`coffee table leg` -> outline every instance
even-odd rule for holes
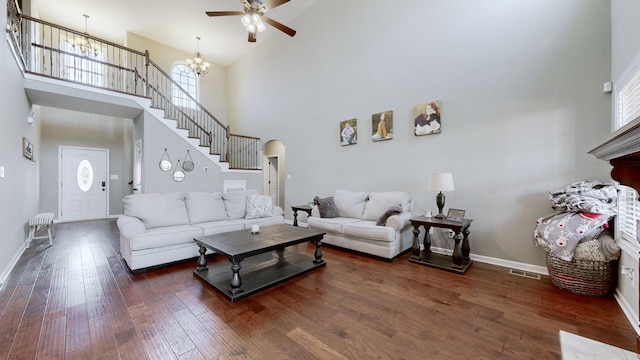
[[[324,262],[323,258],[322,260],[321,244],[321,240],[316,240],[313,242],[315,246],[316,246],[314,256],[315,259],[312,261],[316,264],[319,264]]]
[[[205,254],[207,249],[203,246],[199,246],[199,252],[200,254],[197,263],[198,266],[196,270],[199,272],[207,271],[208,270],[207,265],[207,260]]]
[[[232,272],[233,272],[232,277],[230,284],[231,288],[229,290],[232,295],[235,295],[244,291],[241,287],[242,284],[241,279],[239,272],[240,268],[241,268],[240,263],[240,261],[238,261],[232,260],[232,264],[231,268]]]

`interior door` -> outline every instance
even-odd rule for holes
[[[135,140],[134,148],[134,152],[133,175],[133,180],[132,189],[134,194],[138,194],[142,193],[142,139]]]
[[[108,149],[65,147],[60,147],[59,152],[60,156],[59,197],[60,211],[59,218],[63,221],[74,221],[107,218],[108,214]]]
[[[268,188],[268,194],[273,198],[273,204],[279,206],[279,193],[278,170],[278,157],[268,157],[268,169],[267,180],[268,184],[267,190]]]

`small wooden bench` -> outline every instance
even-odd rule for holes
[[[53,221],[54,215],[53,213],[38,213],[30,219],[29,224],[30,228],[29,235],[27,241],[27,248],[29,248],[32,240],[36,239],[49,238],[49,246],[52,246],[52,237],[55,237],[55,232],[54,225]],[[37,231],[47,229],[47,236],[35,236]]]

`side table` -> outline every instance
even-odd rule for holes
[[[470,232],[469,229],[472,219],[464,219],[461,221],[453,221],[445,219],[429,218],[422,216],[411,218],[410,221],[413,227],[414,238],[412,250],[412,255],[409,261],[415,263],[439,268],[445,270],[463,274],[469,267],[472,263],[470,256],[470,249],[468,236]],[[452,256],[440,254],[432,253],[430,249],[431,245],[430,230],[433,227],[450,229],[455,232],[454,239],[455,243]],[[424,249],[420,251],[419,235],[421,226],[425,228],[424,243]]]
[[[300,211],[304,211],[309,215],[307,216],[311,216],[312,209],[313,208],[306,204],[304,205],[297,205],[291,206],[292,212],[293,210],[294,219],[293,226],[298,226],[297,216],[297,212]]]

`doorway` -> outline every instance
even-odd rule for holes
[[[63,222],[96,219],[103,219],[108,217],[108,171],[109,153],[108,149],[59,146],[59,177],[58,186],[59,200],[58,219]]]
[[[266,182],[267,195],[271,196],[273,200],[275,206],[279,206],[279,187],[278,164],[278,156],[271,156],[267,158],[267,172],[265,178]]]

